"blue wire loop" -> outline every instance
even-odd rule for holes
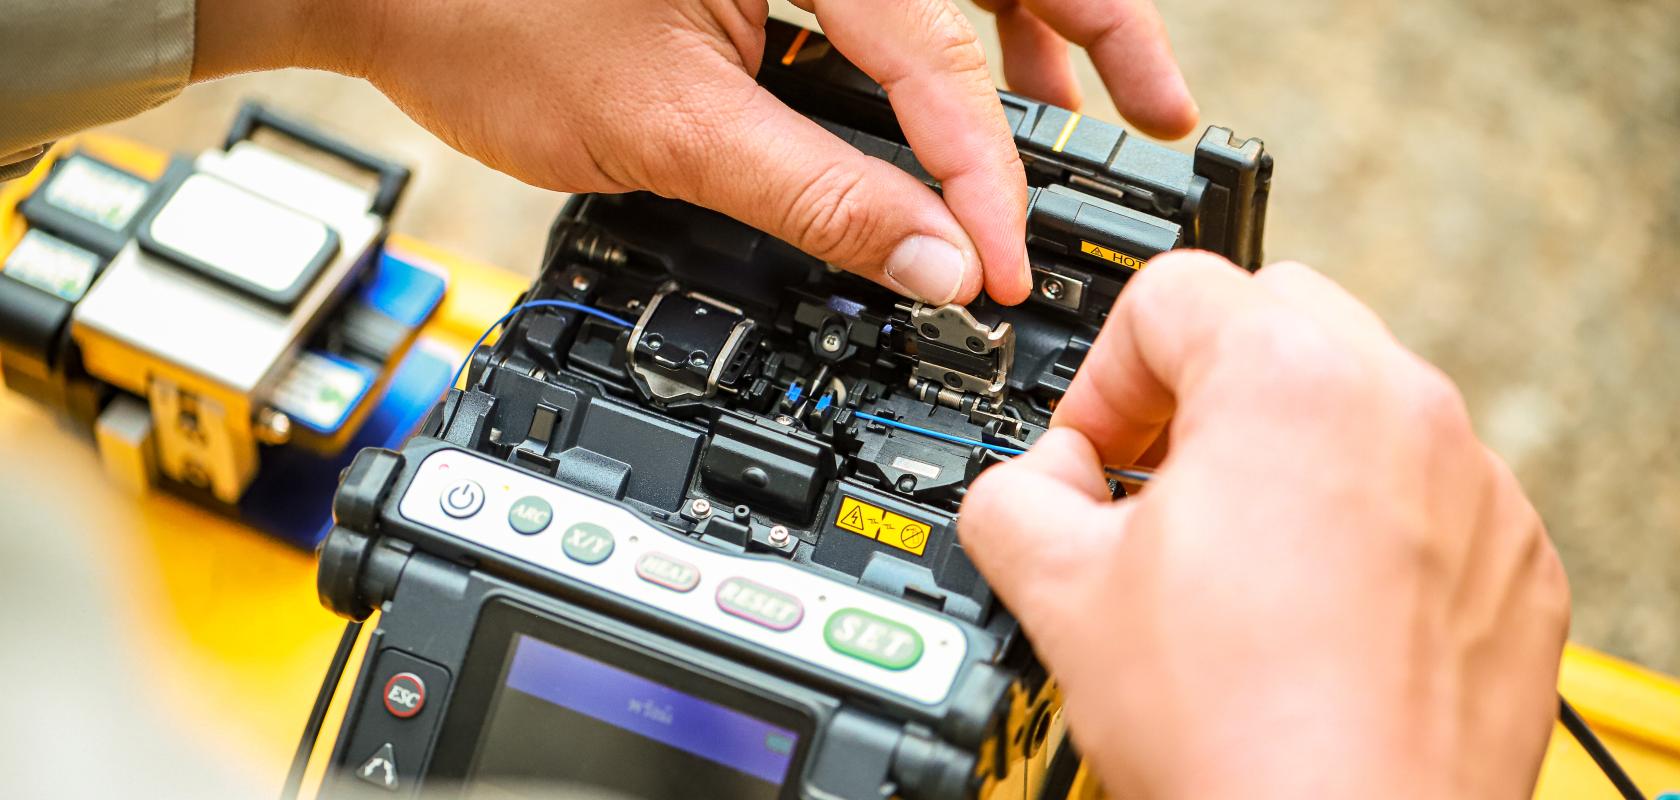
[[[522,311],[533,308],[559,308],[589,315],[624,328],[634,328],[633,323],[615,315],[584,304],[562,300],[541,299],[524,302],[515,306],[484,331],[471,348],[455,374],[449,386],[453,388],[459,383],[474,354],[489,335]]]
[[[962,445],[975,446],[1010,456],[1017,456],[1026,453],[1021,449],[1000,445],[946,433],[861,411],[854,411],[855,417],[931,438]],[[1152,477],[1152,473],[1131,469],[1106,468],[1105,472],[1109,475],[1136,483],[1146,482]]]

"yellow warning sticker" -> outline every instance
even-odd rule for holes
[[[843,529],[919,556],[923,554],[931,532],[929,525],[849,496],[843,496],[835,521],[836,526]]]
[[[1081,240],[1081,251],[1086,254],[1109,261],[1134,270],[1140,270],[1145,264],[1145,260],[1141,259],[1100,246],[1090,242]]]

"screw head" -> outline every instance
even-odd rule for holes
[[[690,504],[690,510],[694,517],[704,518],[710,515],[712,508],[711,503],[707,500],[703,498],[695,498]]]
[[[275,445],[282,445],[289,441],[292,430],[292,421],[288,415],[270,408],[265,408],[258,412],[253,431],[255,438],[266,444]]]
[[[572,288],[577,291],[585,291],[591,286],[591,282],[586,275],[579,273],[572,276],[571,284]]]
[[[979,353],[983,351],[985,347],[985,343],[980,338],[971,336],[967,338],[965,343],[968,349],[975,353]]]
[[[790,531],[786,526],[780,525],[775,525],[769,531],[769,540],[773,545],[780,546],[785,544],[790,539]]]
[[[793,417],[783,414],[782,415],[778,415],[774,418],[777,423],[785,426],[789,426],[793,425],[795,421]]]
[[[920,326],[920,331],[923,336],[929,339],[938,339],[940,332],[939,327],[931,323],[925,323]]]
[[[691,365],[702,368],[706,367],[709,362],[709,357],[705,352],[696,350],[691,353],[688,360]]]
[[[1045,278],[1040,287],[1040,293],[1049,300],[1059,300],[1066,295],[1066,287],[1064,282],[1059,278],[1051,276]]]
[[[825,334],[821,340],[821,345],[824,350],[831,353],[840,350],[842,344],[842,340],[837,332],[831,331]]]

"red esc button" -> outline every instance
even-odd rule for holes
[[[385,685],[383,692],[383,702],[387,711],[395,717],[406,719],[416,716],[424,707],[426,696],[425,685],[421,678],[412,672],[402,672],[391,677]]]

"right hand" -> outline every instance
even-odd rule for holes
[[[1556,677],[1569,617],[1567,580],[1539,519],[1508,468],[1476,439],[1460,396],[1446,377],[1401,346],[1367,308],[1323,276],[1298,264],[1276,264],[1252,276],[1209,253],[1173,253],[1157,257],[1127,286],[1040,442],[1026,455],[987,471],[972,485],[958,523],[964,545],[1064,689],[1069,730],[1114,797],[1330,797],[1527,798],[1533,787],[1557,710]],[[1111,501],[1101,466],[1132,464],[1170,424],[1170,448],[1155,478],[1135,496]]]

